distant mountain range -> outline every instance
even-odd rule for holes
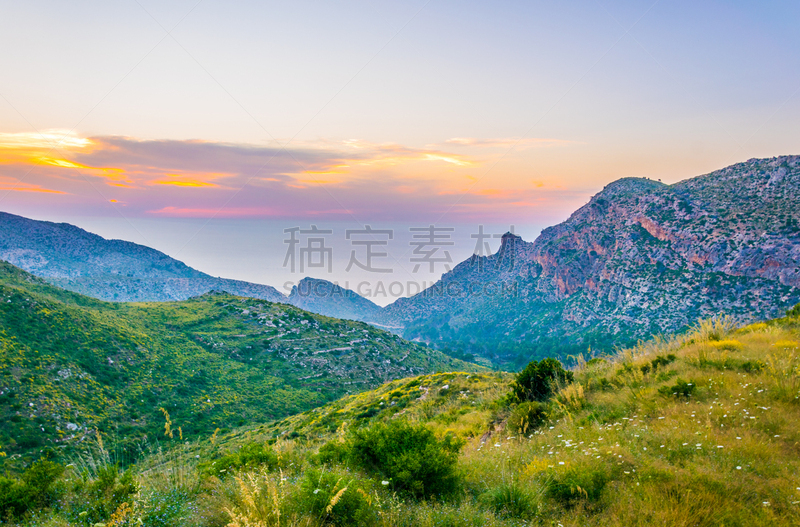
[[[65,289],[108,301],[157,301],[182,300],[214,290],[277,302],[286,302],[286,297],[270,286],[222,278],[216,278],[201,272],[152,248],[121,240],[109,240],[69,224],[33,220],[6,213],[0,213],[0,258]]]
[[[702,318],[726,313],[744,321],[775,317],[800,300],[800,156],[787,156],[769,159],[754,159],[715,172],[669,185],[642,178],[625,178],[610,184],[563,223],[545,230],[533,243],[508,232],[496,254],[486,257],[474,256],[458,265],[427,290],[383,308],[329,281],[307,278],[294,287],[288,298],[269,286],[211,277],[155,250],[128,242],[107,240],[70,225],[30,220],[0,213],[0,257],[59,286],[104,300],[181,300],[213,290],[291,304],[324,315],[363,321],[391,329],[408,338],[429,342],[460,357],[476,352],[498,363],[525,363],[532,358],[609,349],[657,334],[678,331]]]
[[[499,363],[514,360],[522,365],[533,357],[583,352],[590,348],[605,350],[657,334],[678,331],[701,318],[727,313],[745,322],[778,316],[800,301],[800,156],[756,159],[671,185],[638,178],[624,178],[609,185],[563,223],[547,229],[532,243],[507,233],[498,252],[488,257],[474,256],[443,276],[432,288],[413,297],[400,299],[383,309],[376,321],[404,327],[403,335],[458,350],[467,350],[489,356]]]
[[[288,302],[293,305],[305,310],[333,317],[354,320],[367,320],[374,319],[380,315],[381,307],[351,290],[343,288],[337,284],[324,280],[305,277],[293,287],[288,298]]]

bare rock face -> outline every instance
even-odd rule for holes
[[[624,178],[609,185],[563,223],[544,230],[532,244],[507,233],[497,254],[487,257],[474,257],[457,266],[430,290],[388,306],[382,314],[384,320],[405,326],[405,335],[482,352],[502,359],[504,354],[546,354],[548,349],[576,350],[625,344],[654,334],[678,331],[702,318],[725,313],[745,321],[774,317],[800,301],[800,155],[750,161],[671,185],[638,178]],[[467,293],[477,282],[484,294]],[[493,294],[484,293],[494,283]]]

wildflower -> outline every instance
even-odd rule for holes
[[[737,466],[736,468],[737,470],[741,470],[742,467],[741,466]]]
[[[316,489],[313,491],[313,495],[314,493],[315,495],[319,493],[320,491],[320,489]]]
[[[384,480],[380,483],[384,486],[385,486],[389,485],[389,481],[385,480]]]

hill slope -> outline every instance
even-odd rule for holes
[[[507,233],[497,254],[486,257],[474,257],[458,265],[430,290],[386,307],[378,319],[384,323],[405,326],[404,336],[491,356],[496,360],[523,363],[532,358],[628,344],[654,334],[678,331],[699,318],[725,312],[743,321],[771,318],[800,300],[800,156],[749,161],[672,185],[628,177],[611,184],[561,224],[544,230],[533,244]]]
[[[225,505],[252,521],[279,505],[283,511],[304,508],[302,488],[308,480],[323,490],[319,465],[345,484],[376,489],[368,504],[380,519],[374,525],[627,525],[638,526],[795,525],[800,523],[800,427],[795,417],[800,393],[800,308],[791,317],[735,329],[728,318],[702,323],[682,337],[653,341],[577,368],[574,381],[541,404],[542,422],[525,424],[517,417],[528,414],[526,405],[507,401],[509,374],[440,373],[393,381],[380,387],[268,425],[238,430],[214,446],[203,442],[185,450],[184,455],[210,460],[254,443],[269,442],[282,457],[282,472],[265,473],[246,467],[235,492],[237,496],[221,504],[215,494],[197,494],[196,506],[205,511]],[[424,425],[439,437],[454,436],[465,441],[457,462],[459,478],[457,497],[441,502],[392,498],[391,482],[335,456],[352,441],[350,431],[400,419]],[[287,486],[265,500],[259,512],[235,504],[248,495],[246,481]],[[324,520],[307,513],[301,517],[313,525],[324,525]],[[234,486],[217,480],[217,492]]]
[[[54,285],[89,296],[110,301],[156,301],[183,300],[213,290],[223,290],[235,295],[252,297],[277,302],[285,302],[286,298],[273,287],[236,280],[216,278],[196,270],[152,248],[121,240],[108,240],[67,223],[56,223],[33,220],[0,211],[0,259],[46,279]]]
[[[169,412],[175,425],[188,434],[210,434],[213,430],[289,415],[392,379],[422,372],[471,366],[367,325],[312,314],[288,305],[215,293],[181,302],[139,304],[107,303],[59,289],[8,264],[0,262],[0,420],[11,425],[0,430],[0,443],[8,454],[21,454],[46,446],[69,447],[97,429],[117,437],[122,449],[132,450],[134,440],[163,429],[162,407]]]

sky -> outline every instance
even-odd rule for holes
[[[106,236],[148,244],[211,274],[276,284],[286,279],[284,229],[340,226],[333,236],[345,262],[351,246],[344,236],[346,229],[380,225],[397,231],[395,268],[412,248],[409,229],[432,224],[460,229],[453,255],[468,257],[475,243],[468,235],[482,225],[534,237],[542,228],[562,221],[605,185],[624,176],[647,177],[672,183],[752,158],[800,153],[800,86],[800,6],[797,2],[673,1],[452,2],[433,0],[401,2],[221,2],[213,0],[88,2],[2,1],[0,8],[0,210],[40,219],[70,222]],[[247,248],[272,247],[265,256]]]

